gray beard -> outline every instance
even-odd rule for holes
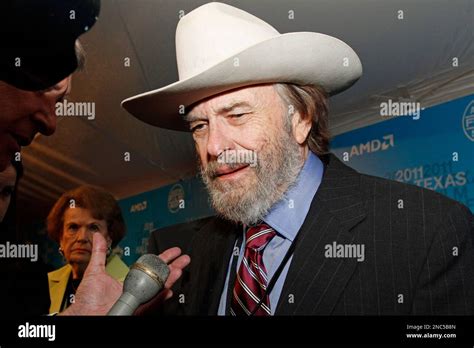
[[[303,165],[304,159],[298,144],[293,138],[290,128],[282,131],[282,136],[273,139],[279,139],[267,145],[258,155],[257,166],[248,168],[254,173],[250,173],[246,176],[254,176],[256,182],[253,187],[246,187],[247,180],[238,182],[219,182],[219,179],[214,179],[200,166],[201,177],[209,193],[212,206],[220,216],[231,221],[248,225],[252,225],[263,219],[269,212],[274,204],[280,201],[291,186],[295,183]]]

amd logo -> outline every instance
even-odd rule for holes
[[[132,205],[130,209],[130,211],[131,213],[143,211],[147,209],[147,201],[142,201],[144,202],[137,203]]]
[[[388,135],[384,135],[381,139],[374,139],[367,142],[352,146],[350,153],[346,152],[343,153],[344,161],[348,161],[349,157],[358,156],[362,155],[366,153],[373,153],[379,151],[384,151],[390,148],[390,147],[394,147],[394,137],[393,133]]]

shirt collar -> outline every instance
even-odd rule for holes
[[[324,166],[320,159],[313,152],[309,151],[309,154],[301,171],[300,172],[296,181],[285,194],[283,198],[272,207],[270,211],[263,220],[277,232],[285,238],[292,242],[300,229],[305,219],[310,207],[312,201],[318,189],[322,179],[323,171]]]

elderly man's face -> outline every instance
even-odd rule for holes
[[[13,158],[15,153],[20,151],[21,147],[29,145],[37,132],[47,135],[53,134],[56,128],[55,104],[63,98],[69,91],[71,78],[67,77],[56,85],[46,90],[35,92],[27,91],[16,88],[4,82],[0,81],[0,171],[4,170]]]
[[[272,85],[259,85],[231,91],[201,102],[192,108],[187,116],[194,138],[199,159],[202,177],[209,191],[214,208],[222,215],[231,220],[251,224],[263,218],[274,203],[281,199],[286,190],[295,180],[304,162],[307,151],[304,139],[294,135],[301,133],[300,127],[288,119],[288,109]],[[232,152],[237,156],[231,157]],[[253,162],[256,155],[257,162]],[[292,116],[300,117],[296,114]]]

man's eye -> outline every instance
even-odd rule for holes
[[[69,94],[70,93],[65,92],[67,93],[64,93],[57,98],[56,103],[63,103],[67,96],[68,98]]]
[[[191,132],[193,132],[193,133],[197,131],[199,131],[203,129],[205,125],[206,124],[202,123],[191,127]]]
[[[239,113],[237,114],[231,114],[230,116],[234,118],[238,118],[246,114],[247,113]]]

